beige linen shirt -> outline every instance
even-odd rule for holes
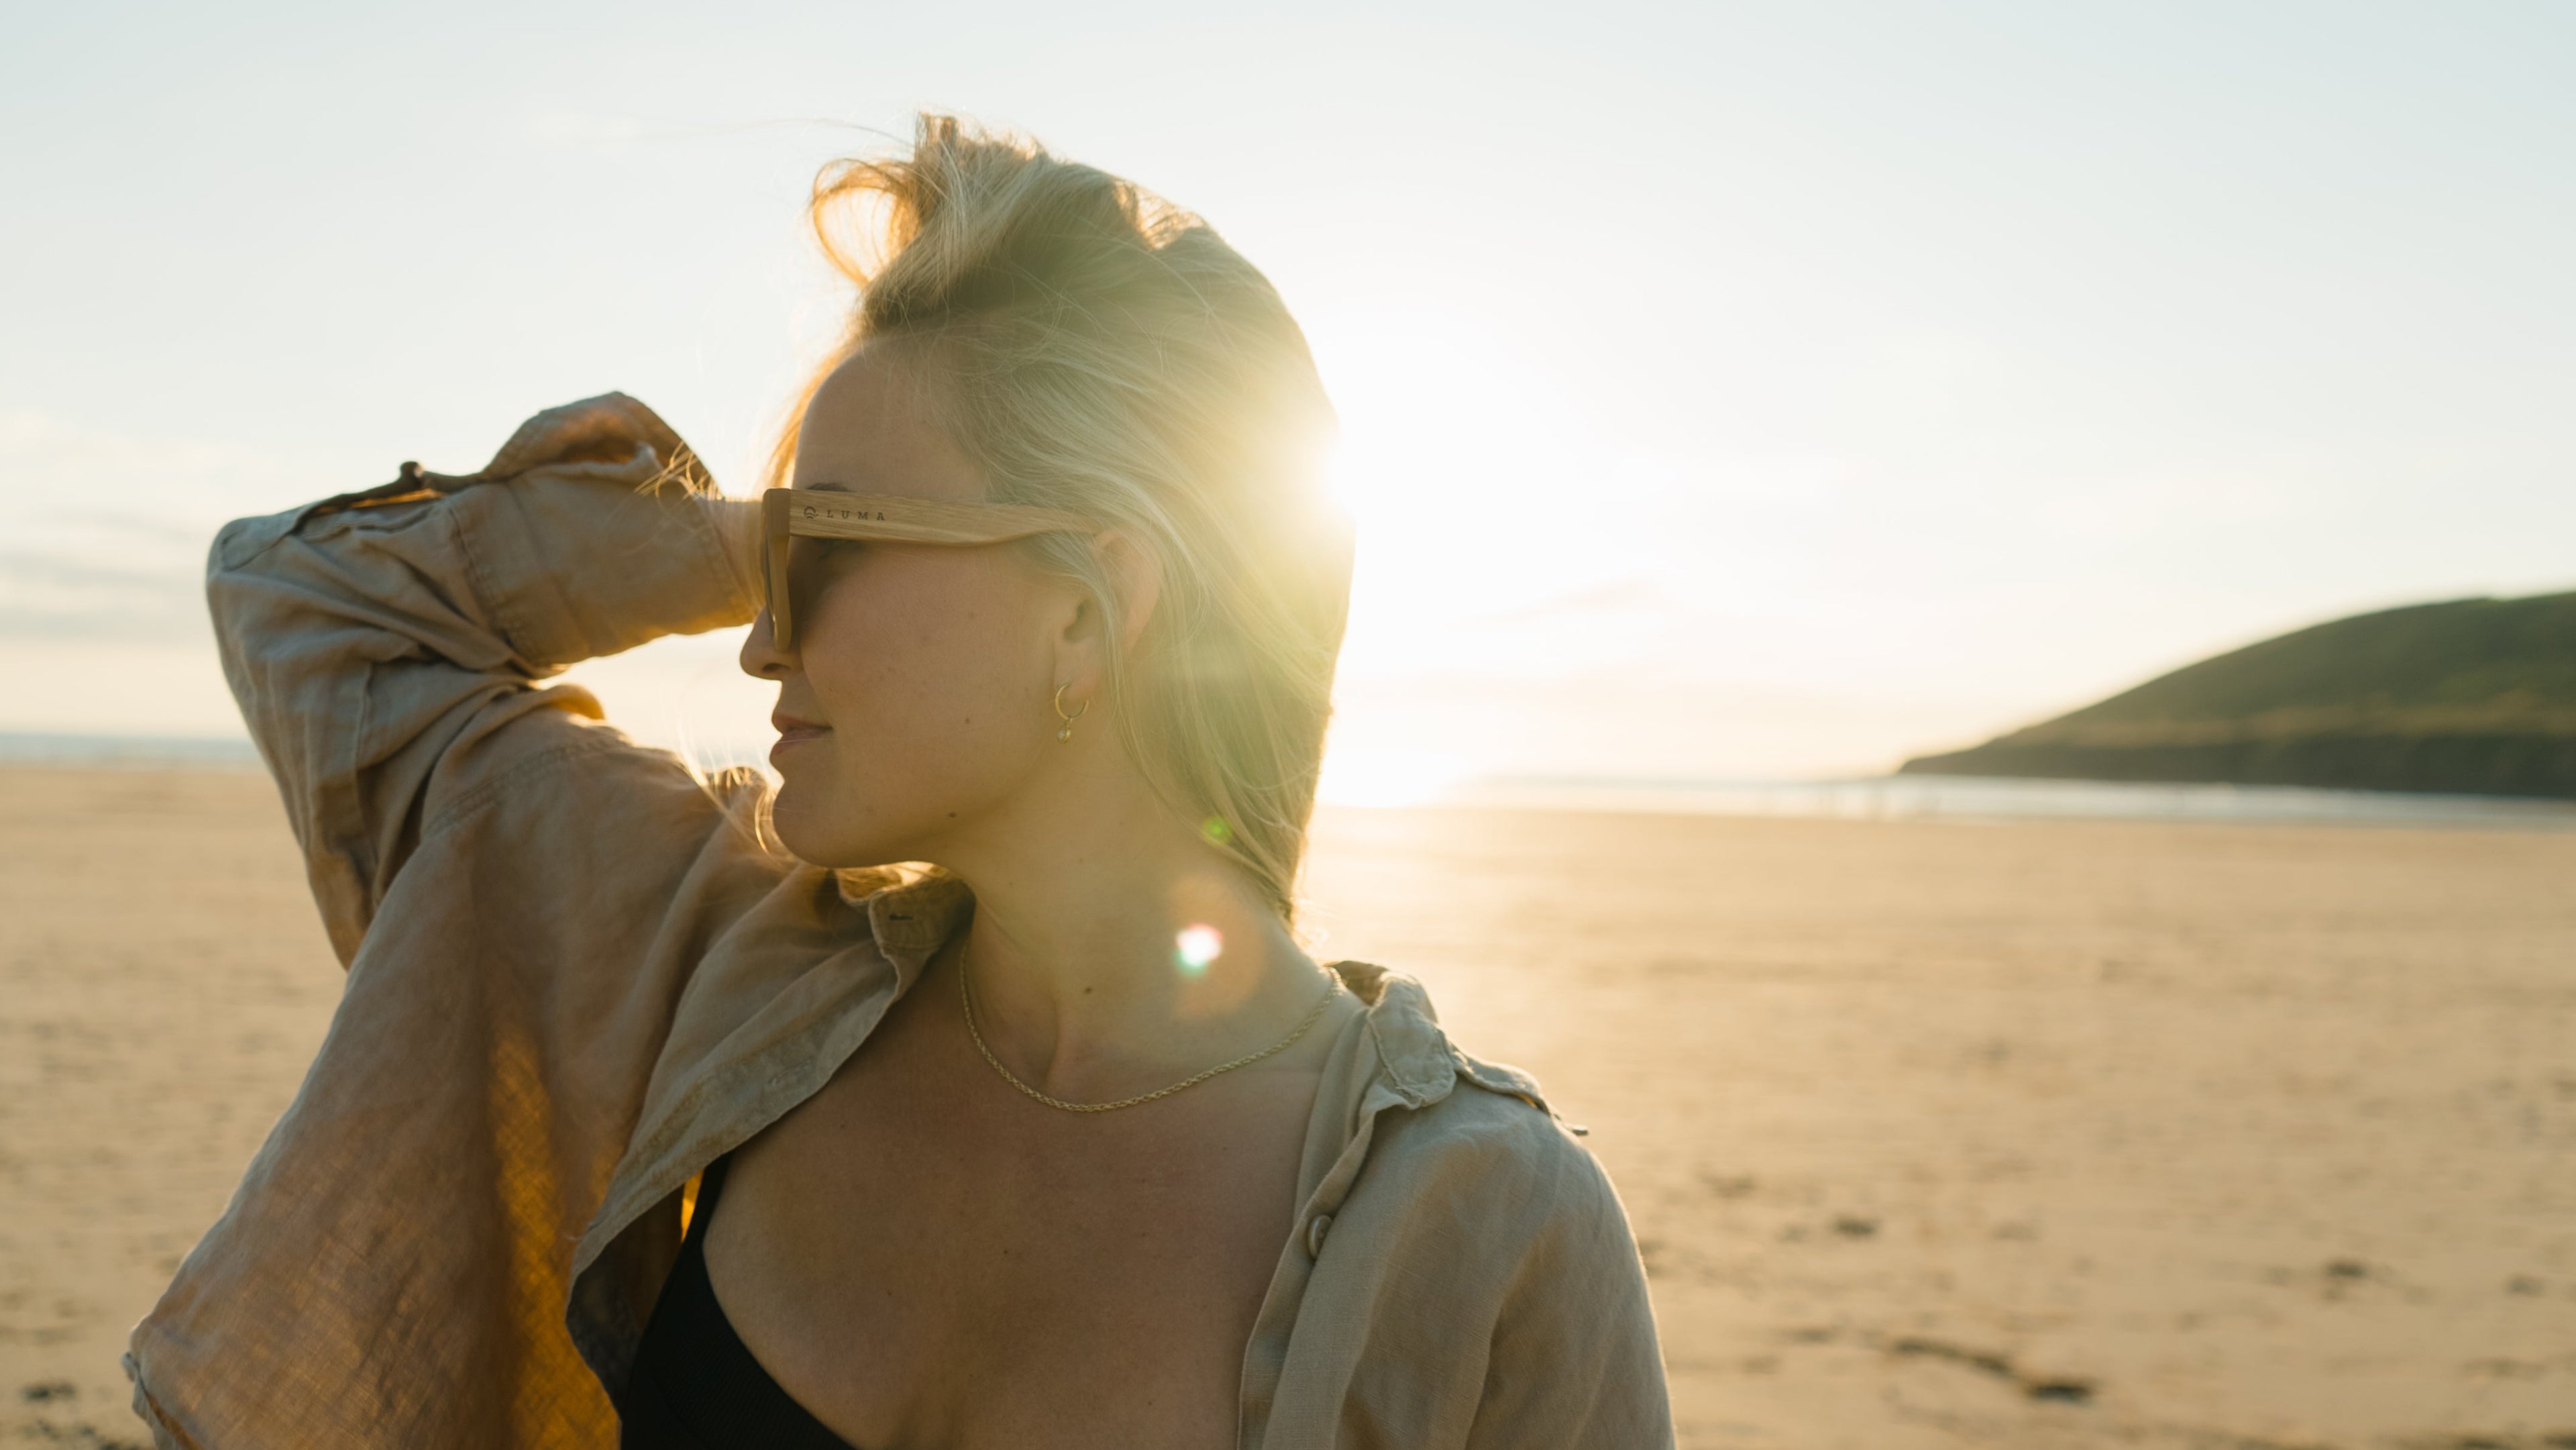
[[[964,884],[942,873],[816,869],[762,844],[763,778],[743,769],[706,777],[604,725],[592,695],[540,680],[662,635],[742,624],[754,614],[755,509],[720,497],[674,433],[639,402],[614,394],[538,415],[478,475],[429,475],[223,528],[211,552],[208,589],[227,675],[284,797],[347,986],[317,1059],[232,1197],[129,1342],[136,1406],[162,1447],[609,1447],[640,1333],[678,1250],[685,1190],[702,1168],[818,1090],[857,1049],[972,904]],[[1672,1441],[1647,1287],[1622,1207],[1599,1165],[1549,1112],[1534,1081],[1456,1050],[1415,981],[1371,966],[1336,966],[1367,1007],[1336,1035],[1303,1143],[1296,1215],[1242,1358],[1238,1447],[1653,1447]]]

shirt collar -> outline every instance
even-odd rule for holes
[[[973,910],[973,896],[966,883],[943,869],[886,867],[840,872],[843,897],[864,902],[876,946],[896,971],[898,995],[909,991],[939,948],[965,924]]]

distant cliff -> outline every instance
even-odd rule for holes
[[[2303,629],[2185,667],[2095,704],[1962,751],[1908,760],[1905,773],[2176,782],[2212,782],[2576,798],[2576,592],[2518,599],[2467,599],[2373,612]]]

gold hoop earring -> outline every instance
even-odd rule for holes
[[[1062,709],[1062,696],[1070,686],[1069,682],[1059,686],[1052,699],[1052,707],[1063,723],[1055,738],[1061,743],[1069,742],[1072,736],[1074,723],[1087,713],[1089,701],[1084,701],[1076,712],[1069,715]]]

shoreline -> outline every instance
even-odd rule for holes
[[[1878,776],[1774,780],[1629,779],[1549,775],[1495,775],[1464,778],[1424,787],[1325,797],[1321,804],[1338,809],[1444,809],[1698,816],[1737,819],[1780,818],[1939,821],[1981,825],[2034,821],[2164,821],[2226,824],[2558,832],[2576,831],[2576,802],[2531,798],[2185,782],[2162,783],[1893,774]],[[265,774],[264,764],[247,738],[115,736],[0,731],[0,770],[194,771]],[[719,752],[692,762],[701,771],[760,761]]]

